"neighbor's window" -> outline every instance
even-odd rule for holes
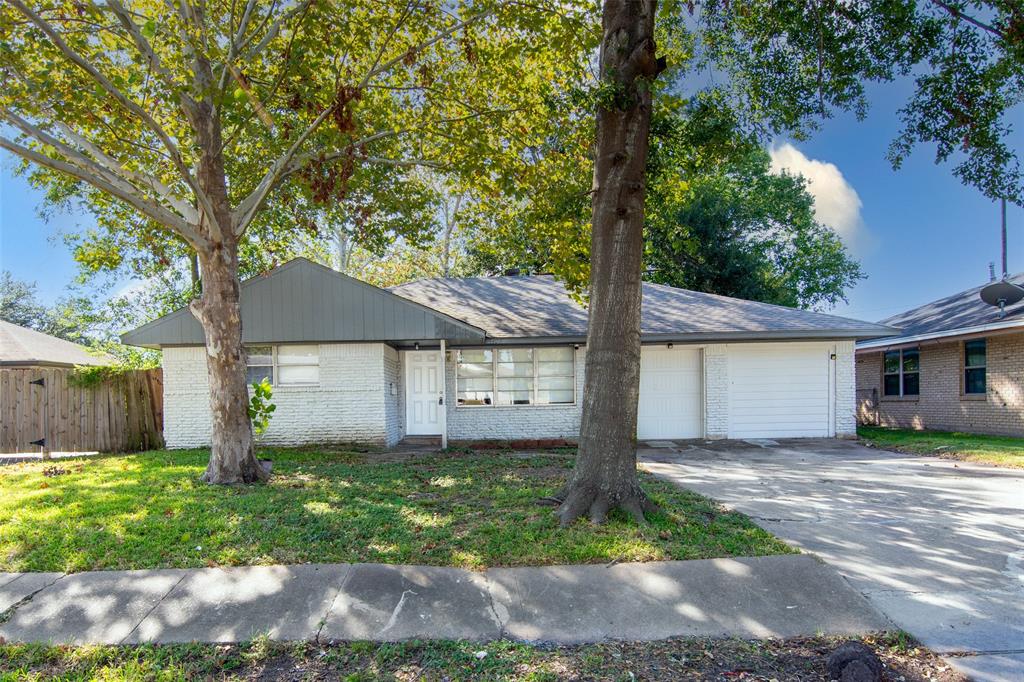
[[[892,397],[915,396],[919,395],[920,352],[917,348],[889,351],[885,351],[883,359],[883,395]]]
[[[575,402],[575,381],[574,350],[570,347],[549,348],[468,349],[457,351],[457,405],[463,406],[498,405],[505,406],[571,404]]]
[[[274,385],[311,385],[319,383],[319,345],[282,345],[280,346],[250,346],[246,348],[247,356],[247,379],[248,383],[261,382],[265,377]]]
[[[984,395],[986,391],[986,365],[987,345],[985,339],[971,340],[964,343],[964,363],[965,367],[964,386],[964,393],[970,395]]]

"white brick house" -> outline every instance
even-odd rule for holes
[[[269,444],[360,442],[393,445],[407,436],[434,436],[453,441],[500,440],[573,440],[579,435],[586,347],[586,312],[549,276],[422,280],[388,290],[378,289],[301,258],[242,284],[243,340],[249,349],[250,379],[271,378],[276,411],[264,439]],[[639,439],[852,436],[855,432],[854,340],[891,333],[887,327],[817,313],[644,284],[641,389],[637,434]],[[201,327],[185,308],[123,335],[124,343],[163,349],[165,439],[169,448],[197,447],[209,444],[210,424],[205,356]]]

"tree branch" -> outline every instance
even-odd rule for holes
[[[302,145],[316,130],[327,116],[331,115],[338,106],[337,99],[321,113],[289,148],[286,152],[273,163],[256,188],[239,205],[233,216],[233,228],[236,235],[241,235],[250,223],[259,207],[280,181],[293,171],[286,172]],[[400,63],[410,54],[416,54],[472,24],[491,16],[497,10],[489,9],[460,22],[430,38],[408,49],[401,55],[370,69],[364,77],[358,87],[360,91],[375,77],[390,70],[394,66]]]
[[[154,177],[126,168],[121,162],[108,155],[100,148],[92,142],[72,129],[68,124],[58,120],[53,123],[69,139],[91,154],[98,163],[129,181],[133,181],[142,185],[159,195],[189,223],[198,223],[198,213],[192,205],[176,196],[172,189]]]
[[[179,84],[175,83],[173,76],[164,65],[147,40],[142,34],[131,15],[119,0],[107,0],[107,5],[124,28],[128,33],[136,47],[171,92],[177,94],[183,107],[189,106],[193,104]]]
[[[992,34],[1000,38],[1006,39],[1005,32],[996,27],[981,21],[965,13],[959,8],[941,0],[930,0],[932,4],[939,7],[955,17],[960,18],[975,26]]]
[[[46,34],[54,45],[70,60],[89,75],[127,110],[140,118],[157,136],[167,150],[173,164],[212,221],[216,221],[209,199],[198,185],[184,161],[177,147],[163,128],[144,110],[137,104],[128,98],[90,63],[66,44],[54,28],[20,0],[6,0]]]
[[[102,191],[127,203],[143,214],[186,239],[193,248],[203,248],[209,243],[180,217],[140,196],[136,192],[127,190],[124,186],[111,182],[101,174],[92,173],[74,164],[47,156],[36,151],[20,145],[5,137],[0,137],[0,147],[30,162],[62,173],[91,185]]]
[[[388,71],[394,66],[400,63],[411,54],[417,54],[434,44],[469,26],[494,14],[496,10],[491,8],[458,23],[433,37],[410,48],[403,54],[373,68],[367,73],[359,85],[360,89],[364,88],[373,78]]]

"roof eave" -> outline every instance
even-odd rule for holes
[[[886,348],[928,341],[967,336],[997,331],[1011,331],[1015,329],[1024,329],[1024,318],[1006,321],[972,326],[913,335],[899,336],[880,338],[873,338],[858,342],[856,351],[881,350]]]
[[[646,333],[641,335],[641,343],[691,343],[812,340],[877,338],[881,335],[899,333],[894,329],[880,332],[878,326],[858,330],[842,329],[755,331],[705,332]],[[486,339],[485,345],[516,345],[529,344],[586,343],[586,335],[567,335],[553,336],[491,336]]]

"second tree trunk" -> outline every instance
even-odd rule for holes
[[[576,466],[565,489],[560,494],[559,518],[563,526],[584,515],[601,523],[610,509],[621,508],[642,522],[645,512],[655,509],[639,485],[636,469],[636,427],[639,391],[641,307],[641,281],[646,164],[651,113],[651,82],[659,70],[653,37],[656,3],[652,0],[606,0],[603,12],[603,37],[600,62],[602,93],[597,106],[597,130],[593,187],[590,292],[582,418]]]

